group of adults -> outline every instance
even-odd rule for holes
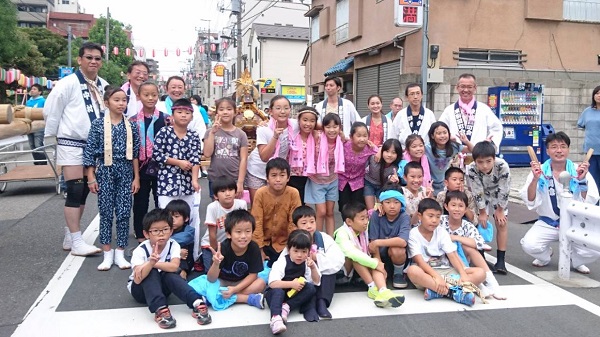
[[[469,74],[463,74],[459,76],[456,88],[459,97],[457,101],[445,108],[439,119],[448,125],[451,135],[455,141],[460,142],[459,133],[465,134],[472,143],[488,140],[492,142],[498,151],[503,135],[502,123],[496,115],[485,103],[477,101],[475,96],[477,87],[475,75]],[[384,123],[394,124],[387,138],[397,138],[404,147],[406,138],[411,134],[419,134],[428,144],[428,134],[430,127],[436,120],[434,113],[429,109],[423,106],[423,91],[418,83],[410,83],[405,90],[405,95],[408,105],[403,109],[403,100],[399,97],[393,98],[390,104],[390,111],[384,115]],[[344,136],[348,137],[352,124],[361,118],[352,102],[341,97],[342,83],[340,77],[326,77],[324,87],[326,98],[321,102],[316,104],[316,108],[321,115],[332,112],[338,114],[342,122]]]

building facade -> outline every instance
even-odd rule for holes
[[[80,13],[81,9],[79,5],[78,0],[55,0],[54,3],[54,9],[56,12],[67,13]]]
[[[427,51],[438,51],[427,55],[429,87],[427,105],[439,116],[446,106],[457,100],[455,84],[461,73],[472,73],[478,78],[477,99],[487,103],[487,87],[505,85],[509,82],[532,82],[545,85],[544,122],[552,123],[556,130],[569,130],[574,150],[581,153],[583,132],[574,130],[579,113],[591,102],[591,91],[600,81],[600,47],[596,42],[600,33],[600,0],[519,0],[503,1],[481,0],[438,0],[430,1]],[[421,82],[422,32],[419,27],[399,27],[395,25],[395,6],[407,0],[313,0],[311,9],[305,15],[311,19],[311,43],[304,58],[307,88],[316,103],[323,97],[323,80],[326,75],[338,75],[345,80],[344,91],[349,98],[353,99],[361,116],[368,113],[366,99],[370,94],[380,93],[385,107],[394,96],[403,97],[403,89],[408,82]]]
[[[54,10],[54,0],[10,0],[17,7],[18,15],[17,19],[19,27],[46,27],[48,13]]]
[[[89,31],[93,26],[95,24],[96,20],[92,14],[76,13],[50,12],[48,15],[48,19],[47,28],[51,31],[67,38],[68,36],[68,28],[70,25],[72,36],[87,39],[89,38]]]

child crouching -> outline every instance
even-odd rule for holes
[[[288,255],[282,256],[274,263],[269,276],[269,287],[266,292],[265,296],[271,312],[271,319],[270,326],[273,334],[278,334],[286,331],[287,318],[291,310],[298,308],[307,321],[318,321],[319,317],[315,310],[316,291],[315,286],[319,286],[321,281],[321,275],[317,266],[309,256],[312,242],[309,231],[297,229],[290,234],[287,243]]]

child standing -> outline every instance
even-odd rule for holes
[[[492,296],[497,299],[502,300],[507,298],[499,293],[499,285],[492,272],[489,268],[483,256],[479,251],[483,248],[484,242],[476,227],[470,222],[464,219],[468,199],[465,193],[460,191],[449,191],[444,202],[444,207],[449,215],[442,215],[440,226],[448,232],[452,241],[460,244],[464,253],[466,258],[475,266],[484,269],[486,277],[483,283],[479,286],[485,297]]]
[[[493,209],[493,214],[497,236],[497,261],[494,267],[496,272],[500,274],[507,274],[507,270],[505,264],[505,256],[507,245],[508,235],[507,210],[510,187],[510,170],[508,164],[503,159],[495,157],[495,147],[490,141],[483,141],[475,145],[472,151],[474,162],[468,165],[466,169],[467,179],[467,183],[475,198],[478,210],[478,224],[485,228],[487,227],[488,219]]]
[[[423,181],[422,183],[423,187],[427,187],[427,185],[431,185],[431,175],[429,166],[429,162],[425,153],[425,144],[423,139],[420,135],[412,134],[407,137],[405,142],[406,146],[402,159],[399,164],[399,168],[398,172],[403,175],[404,171],[404,166],[409,162],[413,161],[421,164],[421,166],[423,169]],[[404,184],[407,182],[403,181],[401,182]]]
[[[476,285],[481,283],[486,278],[483,270],[477,267],[465,268],[457,252],[457,247],[452,241],[447,231],[439,226],[442,210],[439,204],[434,199],[426,198],[421,201],[418,209],[420,225],[412,229],[409,236],[409,256],[413,259],[412,264],[407,271],[408,277],[415,286],[420,289],[425,288],[424,296],[426,300],[444,297],[449,297],[457,302],[470,306],[474,304],[476,298],[472,292],[464,292],[460,289],[449,289],[445,278],[459,276],[461,282],[471,282]]]
[[[180,252],[181,257],[180,262],[180,274],[183,279],[186,279],[194,264],[193,256],[193,252],[195,233],[195,229],[189,225],[190,213],[189,205],[184,200],[172,200],[165,208],[169,213],[173,220],[173,233],[171,238],[177,242],[181,247]]]
[[[225,225],[225,218],[227,214],[234,210],[240,209],[247,210],[247,205],[245,200],[235,198],[237,190],[237,184],[234,180],[224,177],[219,177],[212,185],[212,190],[215,200],[208,205],[206,211],[205,224],[207,228],[201,241],[202,255],[205,271],[210,269],[212,262],[212,250],[217,249],[219,243],[224,241],[227,237]]]
[[[227,96],[216,101],[216,107],[217,111],[215,121],[210,129],[204,136],[204,148],[203,153],[205,157],[210,158],[210,165],[208,170],[208,174],[210,198],[214,198],[211,186],[217,179],[217,177],[222,176],[237,182],[237,196],[241,198],[243,191],[243,183],[246,175],[248,154],[248,141],[246,133],[232,124],[236,109],[235,102]]]
[[[315,310],[315,297],[316,291],[315,286],[320,286],[321,276],[317,264],[310,258],[309,254],[312,243],[310,235],[306,230],[297,229],[291,232],[287,243],[288,253],[275,262],[269,275],[268,287],[265,296],[271,312],[271,319],[270,326],[273,334],[278,334],[286,331],[287,318],[290,311],[299,308],[300,313],[303,313],[305,320],[311,322],[319,321],[319,317]]]
[[[315,173],[316,168],[315,159],[315,138],[313,134],[317,124],[318,114],[315,108],[309,107],[301,107],[298,113],[298,133],[291,137],[289,144],[290,149],[288,158],[291,168],[291,176],[288,185],[297,189],[299,193],[302,202],[304,205],[305,187],[309,173]]]
[[[159,164],[157,184],[159,207],[163,208],[172,200],[181,199],[188,203],[191,209],[190,224],[199,234],[199,217],[198,208],[194,206],[194,193],[200,191],[198,180],[199,167],[200,139],[197,132],[187,128],[192,119],[193,108],[188,99],[179,99],[172,104],[172,124],[161,129],[156,136],[152,157]],[[198,244],[195,244],[194,255],[194,261],[199,257]]]
[[[291,111],[291,103],[284,95],[276,95],[271,99],[269,107],[271,118],[267,127],[258,127],[256,133],[256,148],[249,154],[247,172],[244,184],[249,190],[251,202],[253,205],[256,192],[259,188],[267,185],[267,179],[265,175],[265,170],[266,164],[270,159],[277,158],[288,159],[290,138],[297,131],[298,125],[297,121],[289,118]]]
[[[286,185],[290,176],[290,167],[288,162],[282,158],[276,158],[269,160],[266,166],[266,173],[268,185],[261,188],[257,191],[251,212],[256,221],[256,229],[253,235],[253,240],[258,244],[261,249],[263,260],[269,260],[268,265],[270,268],[277,259],[279,255],[286,245],[289,233],[294,230],[292,218],[293,210],[301,205],[299,194],[297,190]]]
[[[143,242],[133,251],[131,261],[133,269],[127,285],[128,290],[137,302],[147,304],[150,312],[155,314],[155,320],[161,329],[175,328],[176,322],[172,316],[168,307],[167,297],[173,293],[193,310],[192,316],[197,319],[198,324],[203,325],[209,324],[212,320],[205,302],[204,298],[199,295],[177,274],[180,260],[180,245],[170,237],[173,226],[172,218],[167,210],[159,209],[154,209],[143,218],[144,234],[147,240]]]
[[[255,228],[255,220],[249,212],[243,209],[237,209],[228,213],[225,219],[225,230],[228,238],[218,243],[216,251],[211,247],[213,262],[207,274],[207,280],[212,283],[218,280],[222,288],[226,288],[221,291],[223,298],[227,299],[235,295],[237,303],[246,303],[260,309],[264,309],[262,293],[266,286],[265,281],[256,275],[264,269],[259,246],[252,239],[252,234]]]
[[[370,113],[360,120],[367,126],[369,133],[369,140],[378,148],[388,139],[392,136],[393,125],[391,120],[387,120],[386,116],[382,112],[382,101],[380,95],[371,95],[368,99],[368,106]]]
[[[140,178],[140,188],[138,193],[134,194],[133,207],[133,223],[136,239],[140,242],[145,240],[143,233],[142,222],[143,217],[148,212],[150,193],[152,192],[155,206],[158,207],[157,181],[158,165],[152,158],[154,144],[155,138],[158,133],[165,125],[165,115],[156,108],[156,103],[159,97],[159,90],[155,83],[145,82],[139,86],[138,96],[142,104],[142,108],[130,120],[137,126],[140,137],[140,150],[139,154]]]
[[[377,151],[368,145],[369,131],[366,125],[362,122],[354,122],[350,130],[350,141],[344,142],[344,161],[345,165],[344,172],[338,173],[338,181],[339,199],[338,204],[340,213],[345,204],[353,200],[364,200],[364,185],[365,169],[370,156],[375,154]]]
[[[318,146],[319,150],[316,162],[316,173],[309,176],[306,184],[305,201],[308,204],[315,204],[317,216],[317,228],[321,229],[325,228],[325,232],[329,235],[333,235],[335,227],[334,210],[335,202],[339,200],[338,187],[338,173],[344,172],[344,150],[340,134],[341,122],[340,117],[336,114],[327,114],[323,119],[323,126],[324,130],[321,134]]]
[[[388,182],[399,183],[398,170],[398,165],[401,159],[402,149],[400,142],[396,139],[388,139],[383,144],[380,150],[381,155],[379,160],[377,160],[375,155],[370,157],[365,176],[365,185],[364,192],[366,205],[369,210],[373,209],[377,200],[376,197],[380,194],[382,186]]]
[[[407,163],[404,169],[403,175],[406,182],[406,186],[401,188],[406,200],[406,211],[410,217],[410,224],[414,225],[418,223],[418,216],[417,211],[419,202],[425,198],[431,198],[433,195],[433,191],[430,186],[427,189],[422,186],[423,182],[423,167],[417,162],[412,161]]]
[[[430,143],[425,146],[426,154],[429,161],[431,171],[432,185],[435,194],[440,193],[443,189],[444,172],[448,169],[453,158],[456,155],[464,149],[463,145],[455,141],[451,140],[448,126],[443,122],[434,122],[431,127],[428,133]],[[467,137],[461,134],[461,140],[469,149],[473,148]]]
[[[340,249],[331,236],[317,230],[316,225],[316,213],[311,207],[304,205],[295,209],[292,216],[295,226],[299,229],[306,230],[310,235],[312,243],[310,250],[309,257],[317,266],[321,274],[321,284],[316,287],[316,312],[320,318],[331,319],[332,315],[327,309],[330,305],[334,294],[335,288],[336,274],[343,266],[345,258]],[[279,259],[283,258],[290,253],[286,247],[282,252]]]
[[[407,212],[404,210],[406,203],[404,196],[398,190],[398,185],[387,184],[379,196],[382,206],[383,215],[378,211],[374,211],[370,218],[368,234],[369,234],[369,250],[372,255],[383,263],[393,268],[393,284],[394,288],[407,288],[407,283],[404,277],[404,265],[407,259],[407,251],[410,228],[410,218]]]
[[[87,143],[83,155],[83,164],[87,171],[88,185],[91,193],[98,193],[98,203],[100,218],[100,242],[103,246],[104,256],[103,262],[98,266],[98,270],[103,271],[109,270],[114,262],[121,269],[128,269],[132,267],[124,256],[124,248],[128,245],[129,221],[132,204],[132,195],[138,192],[140,184],[139,179],[139,171],[138,154],[140,146],[138,129],[124,118],[123,113],[127,106],[127,98],[125,92],[119,88],[110,88],[105,91],[104,101],[109,111],[103,118],[99,118],[92,122]],[[117,240],[117,251],[111,249],[113,212],[116,216]]]
[[[356,201],[352,201],[345,205],[341,215],[344,219],[344,224],[336,230],[334,237],[336,242],[346,257],[343,269],[344,275],[348,278],[352,277],[355,270],[363,281],[367,284],[368,288],[367,296],[374,301],[375,305],[382,308],[391,306],[398,307],[402,305],[405,299],[403,295],[394,293],[387,288],[386,281],[387,275],[384,264],[377,258],[371,256],[369,247],[368,228],[369,220],[366,205]]]

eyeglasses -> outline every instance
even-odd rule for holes
[[[551,150],[556,150],[560,149],[563,150],[567,150],[569,147],[565,144],[561,145],[552,145],[547,148]]]
[[[96,56],[96,57],[89,55],[84,55],[83,57],[89,61],[90,61],[94,60],[98,62],[103,60],[101,59],[103,58]]]
[[[289,107],[275,107],[271,109],[274,111],[289,111],[292,109]]]
[[[147,76],[148,74],[148,72],[136,71],[135,71],[131,73],[135,76],[139,76],[141,75],[143,76]]]
[[[171,229],[170,227],[165,227],[167,228],[159,229],[154,229],[148,230],[149,233],[156,236],[160,234],[170,233]]]

